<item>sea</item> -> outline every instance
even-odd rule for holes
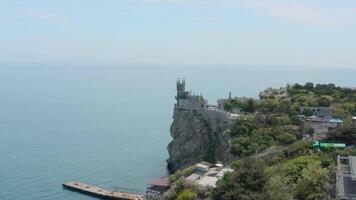
[[[299,67],[268,67],[201,65],[196,66],[162,65],[86,64],[52,63],[0,63],[0,200],[61,200],[65,199],[78,200],[88,200],[96,198],[63,189],[60,184],[75,180],[105,188],[144,193],[148,181],[168,174],[166,168],[167,146],[171,139],[169,130],[171,124],[176,91],[176,82],[178,78],[185,78],[187,89],[202,95],[213,105],[218,98],[227,98],[230,91],[233,96],[257,97],[260,91],[269,87],[278,87],[297,82],[332,83],[346,87],[356,87],[356,70],[350,69]]]

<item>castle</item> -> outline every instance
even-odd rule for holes
[[[183,108],[191,108],[192,110],[205,109],[207,108],[207,100],[204,99],[202,95],[191,94],[191,92],[185,90],[185,81],[184,79],[182,80],[178,80],[177,83],[177,96],[175,97],[177,101],[177,106]]]
[[[206,120],[210,122],[214,121],[216,122],[217,121],[223,123],[231,124],[240,116],[237,114],[231,113],[224,110],[215,105],[209,105],[207,100],[202,96],[202,94],[198,95],[186,90],[185,85],[185,81],[183,78],[182,80],[178,79],[176,84],[177,90],[177,94],[175,98],[177,101],[175,105],[175,111],[180,110],[188,110],[195,111],[200,114]]]

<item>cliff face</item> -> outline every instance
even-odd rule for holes
[[[181,109],[175,108],[173,118],[174,120],[171,126],[171,135],[173,138],[172,142],[168,145],[169,159],[167,159],[167,166],[169,171],[173,172],[200,161],[214,162],[219,161],[225,162],[231,159],[231,155],[229,152],[229,138],[228,129],[229,125],[225,122],[213,118],[209,119],[203,117],[202,113],[198,111]]]

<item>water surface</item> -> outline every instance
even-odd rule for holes
[[[355,70],[335,69],[315,69],[309,68],[287,69],[210,66],[133,66],[111,65],[35,64],[0,64],[0,200],[27,199],[62,199],[85,200],[94,198],[61,189],[61,183],[76,180],[108,188],[127,188],[144,191],[146,182],[153,178],[166,175],[165,160],[168,156],[166,147],[170,140],[169,129],[172,119],[176,77],[185,77],[188,88],[202,93],[212,104],[220,97],[226,97],[230,91],[237,96],[250,96],[257,97],[259,91],[267,87],[283,86],[288,83],[309,81],[326,83],[331,82],[345,86],[356,86]]]

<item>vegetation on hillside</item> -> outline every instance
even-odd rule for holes
[[[319,84],[307,83],[303,85],[298,84],[288,85],[286,89],[268,89],[274,93],[265,93],[261,99],[241,98],[230,99],[224,106],[226,111],[240,110],[241,114],[235,125],[230,128],[230,151],[237,159],[229,164],[235,170],[227,174],[217,182],[217,188],[203,192],[195,186],[187,184],[182,178],[192,168],[179,172],[171,178],[181,181],[184,186],[175,190],[172,200],[185,197],[188,199],[195,196],[202,199],[209,195],[214,200],[255,200],[264,199],[283,200],[288,199],[311,200],[324,200],[330,193],[334,179],[332,174],[335,170],[335,160],[337,154],[356,155],[356,149],[347,149],[343,151],[330,150],[314,153],[311,149],[311,142],[302,141],[304,133],[312,135],[315,131],[299,119],[300,107],[332,107],[333,117],[343,118],[344,123],[329,133],[327,140],[349,144],[356,144],[356,125],[351,121],[352,116],[356,116],[356,91],[348,88],[337,87],[333,84]],[[256,159],[256,156],[273,146],[280,147],[281,151],[276,151],[266,159]],[[301,114],[308,116],[312,114],[307,111]]]
[[[262,94],[263,98],[258,100],[240,101],[240,99],[231,99],[226,107],[230,110],[236,108],[241,110],[241,116],[231,130],[231,153],[241,158],[231,164],[234,168],[234,172],[227,175],[219,181],[217,186],[212,192],[213,200],[228,200],[271,199],[279,200],[290,199],[313,200],[323,200],[330,192],[333,178],[332,177],[336,154],[335,152],[311,153],[310,144],[301,140],[303,133],[313,134],[313,129],[303,124],[298,117],[301,107],[332,107],[333,117],[339,117],[344,120],[344,124],[329,133],[328,140],[356,144],[356,125],[351,123],[351,117],[356,115],[356,91],[351,89],[338,87],[333,84],[317,84],[307,83],[303,85],[288,85],[286,90],[270,90],[279,96],[268,93]],[[283,153],[275,154],[267,160],[254,160],[252,156],[266,149],[271,146],[285,146]],[[308,116],[313,113],[301,113]],[[280,91],[284,91],[288,94],[283,95]]]
[[[219,181],[216,188],[212,192],[212,198],[215,200],[248,200],[252,199],[256,200],[269,199],[279,200],[294,199],[317,200],[322,200],[327,196],[331,188],[332,170],[333,169],[321,162],[321,158],[315,155],[304,155],[269,166],[264,161],[260,160],[246,159],[242,161],[240,165],[234,165],[234,172],[225,175],[224,178]]]
[[[257,123],[259,125],[257,129],[264,128],[261,123],[261,116],[266,116],[267,120],[268,121],[274,120],[275,124],[262,123],[266,127],[271,127],[278,132],[281,129],[275,126],[295,125],[300,127],[300,131],[313,134],[309,127],[304,127],[302,123],[298,120],[297,115],[300,114],[311,115],[306,108],[305,113],[300,113],[300,107],[331,107],[333,117],[342,118],[344,122],[343,126],[331,132],[329,140],[340,141],[350,144],[356,144],[356,131],[355,126],[351,122],[352,116],[356,116],[356,90],[336,86],[333,84],[319,84],[307,83],[304,85],[296,84],[287,86],[285,98],[278,98],[272,95],[267,95],[269,98],[255,99],[238,98],[229,100],[224,107],[228,110],[240,109],[243,115],[246,114],[247,116],[252,115],[252,119],[247,119],[247,117],[242,117],[243,120],[238,120],[237,125],[243,125],[243,128],[236,128],[232,130],[232,135],[238,135],[241,131],[237,129],[246,129],[246,123],[251,124]],[[275,142],[271,142],[271,134],[267,134],[270,145],[279,144],[278,139],[274,138]],[[252,126],[253,130],[249,131],[250,138],[254,137],[256,130]],[[248,143],[245,138],[240,138],[241,141],[236,143]],[[293,135],[284,135],[288,141],[288,139],[292,140]],[[262,150],[266,144],[262,144]],[[297,139],[300,135],[295,135]],[[259,116],[257,113],[264,114]],[[265,133],[269,131],[267,130],[262,132]],[[244,120],[250,122],[242,122]],[[246,144],[246,146],[250,146],[250,144]]]
[[[232,127],[230,135],[231,135],[233,139],[231,145],[231,152],[232,154],[240,157],[247,156],[260,152],[271,146],[276,145],[287,145],[291,144],[297,140],[297,138],[301,138],[302,130],[295,121],[285,114],[281,115],[276,115],[270,114],[268,115],[256,115],[252,117],[238,119],[235,125]]]

